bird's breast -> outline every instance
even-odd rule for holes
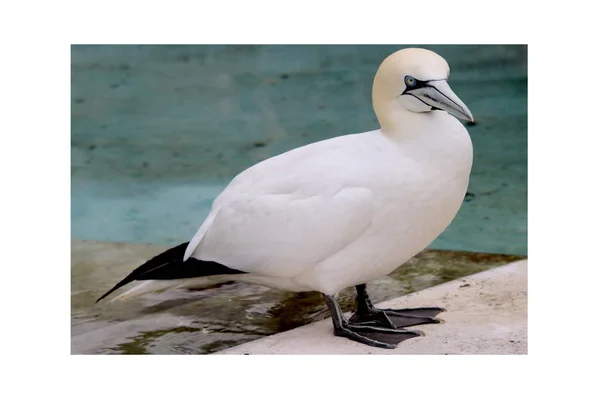
[[[411,257],[426,247],[445,230],[455,217],[462,204],[467,190],[472,163],[472,145],[468,134],[461,125],[462,131],[449,132],[446,136],[440,135],[430,140],[415,141],[400,148],[398,155],[399,162],[396,170],[388,170],[385,182],[392,190],[381,190],[377,199],[379,212],[373,225],[374,231],[379,231],[392,259],[396,257],[400,262],[404,262],[407,255]]]

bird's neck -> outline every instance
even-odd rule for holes
[[[444,112],[428,112],[418,113],[409,111],[399,106],[393,101],[381,101],[379,102],[374,102],[374,109],[380,124],[381,130],[385,135],[399,139],[409,137],[419,133],[423,129],[441,122],[445,118],[449,116]]]
[[[410,153],[413,158],[417,159],[421,157],[428,160],[435,159],[439,169],[447,168],[451,170],[458,169],[460,174],[470,169],[472,161],[472,143],[468,132],[459,120],[444,111],[434,111],[418,113],[408,111],[390,102],[389,104],[374,104],[381,127],[381,133]]]

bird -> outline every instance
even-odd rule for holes
[[[101,297],[99,301],[132,281],[144,281],[112,300],[120,300],[168,289],[201,287],[208,282],[242,281],[292,292],[319,291],[331,315],[334,335],[370,346],[393,350],[402,341],[423,335],[423,331],[405,328],[442,322],[435,316],[447,310],[439,306],[407,309],[379,309],[374,307],[367,292],[367,283],[385,277],[430,245],[451,223],[462,205],[467,189],[472,166],[473,148],[469,133],[460,120],[475,122],[472,113],[449,86],[450,67],[443,57],[428,49],[407,46],[385,57],[375,74],[372,89],[372,105],[380,126],[377,130],[343,135],[305,145],[264,160],[239,173],[214,200],[209,214],[191,239],[160,254],[138,267]],[[343,289],[352,287],[356,289],[356,310],[349,319],[345,317],[337,301],[337,295]]]

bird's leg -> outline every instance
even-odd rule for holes
[[[423,332],[401,329],[392,329],[388,328],[371,326],[353,325],[346,320],[337,302],[333,296],[323,294],[324,299],[330,311],[334,328],[334,335],[347,338],[354,341],[371,346],[389,349],[395,348],[397,344],[404,340],[423,335]]]
[[[394,329],[424,324],[439,323],[443,321],[434,316],[446,310],[439,307],[405,309],[378,309],[374,307],[368,295],[366,288],[366,284],[356,285],[357,297],[357,307],[356,311],[349,320],[351,324],[359,326],[386,327]]]

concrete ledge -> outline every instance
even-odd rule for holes
[[[425,332],[425,336],[404,341],[394,350],[379,349],[363,345],[346,339],[333,336],[331,323],[329,319],[254,341],[222,351],[215,354],[527,354],[527,259],[489,270],[405,296],[381,303],[377,306],[385,308],[397,308],[435,306],[441,306],[449,310],[439,316],[446,321],[442,325],[422,325],[415,328]]]

